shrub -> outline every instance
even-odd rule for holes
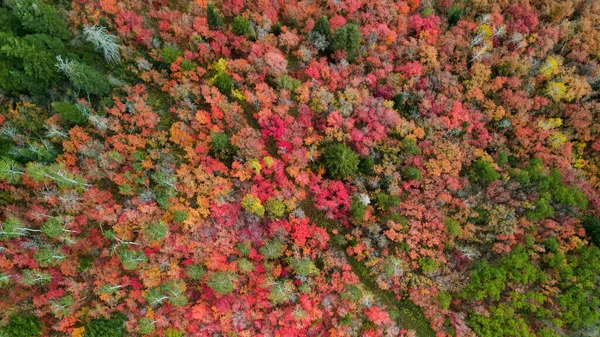
[[[337,179],[346,179],[350,176],[355,175],[358,169],[359,158],[352,150],[343,144],[337,143],[326,148],[323,155],[325,167],[331,176]]]

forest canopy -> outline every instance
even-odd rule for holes
[[[600,2],[567,0],[492,1],[472,0],[322,0],[157,0],[91,0],[87,1],[3,0],[0,4],[0,337],[248,336],[587,337],[600,333]]]

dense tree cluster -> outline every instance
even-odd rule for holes
[[[505,1],[333,0],[184,1],[92,0],[88,1],[4,0],[0,12],[0,336],[70,336],[74,337],[183,336],[594,336],[600,328],[600,2],[556,0]]]

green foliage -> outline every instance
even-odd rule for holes
[[[213,4],[209,3],[207,6],[207,20],[208,24],[211,29],[217,29],[224,25],[224,21],[222,16],[221,15]]]
[[[283,218],[285,214],[286,208],[284,203],[280,200],[274,197],[270,198],[266,201],[265,206],[267,213],[271,218]]]
[[[118,256],[122,263],[125,270],[134,270],[138,267],[140,263],[144,263],[147,262],[147,258],[145,254],[141,251],[136,250],[132,250],[125,248],[119,250]]]
[[[190,60],[186,59],[185,59],[181,61],[180,65],[182,70],[185,71],[190,71],[196,68],[196,64]]]
[[[451,237],[456,237],[461,235],[462,234],[462,230],[460,226],[459,222],[454,219],[450,218],[446,218],[444,222],[445,224],[446,231],[450,234]]]
[[[523,318],[516,314],[514,309],[507,304],[501,303],[500,305],[491,307],[490,310],[490,314],[488,317],[476,314],[469,317],[469,324],[478,336],[485,337],[510,336],[531,337],[535,337],[530,330]]]
[[[159,241],[163,239],[167,236],[169,227],[163,222],[159,221],[154,223],[150,225],[145,229],[145,233],[151,240],[155,241]]]
[[[423,272],[427,273],[432,272],[438,269],[439,265],[439,262],[438,262],[433,259],[429,257],[420,257],[418,260],[419,265],[423,271]]]
[[[355,284],[351,285],[346,284],[342,293],[341,292],[341,297],[348,300],[352,302],[358,302],[362,299],[363,295],[363,291],[362,290],[359,286]]]
[[[500,177],[499,173],[495,171],[490,162],[482,158],[478,158],[472,165],[470,169],[469,177],[472,182],[477,183],[482,183],[484,184],[498,180]]]
[[[92,67],[82,62],[71,60],[64,60],[58,58],[57,66],[66,76],[71,82],[74,88],[89,95],[103,96],[108,94],[111,90],[111,86],[106,77],[101,73]]]
[[[205,268],[201,265],[190,265],[186,267],[186,272],[189,278],[196,281],[201,280],[203,276],[206,272]]]
[[[270,292],[268,297],[271,302],[275,305],[283,303],[288,302],[293,292],[293,286],[290,280],[280,281],[275,282],[271,286]]]
[[[390,278],[396,276],[400,276],[404,273],[404,269],[402,261],[402,259],[395,256],[390,256],[385,259],[385,260],[383,264],[383,271],[386,276]]]
[[[378,193],[375,197],[376,204],[377,204],[379,208],[384,210],[388,210],[392,208],[397,207],[400,205],[400,197],[395,195],[391,195],[383,193]]]
[[[177,60],[182,54],[182,52],[176,48],[168,45],[164,47],[163,47],[161,51],[161,56],[164,63],[169,64],[170,64]]]
[[[590,238],[593,243],[597,246],[600,246],[600,218],[590,216],[590,217],[585,218],[583,221],[583,225],[585,229],[586,233]]]
[[[360,172],[366,175],[370,175],[373,174],[374,159],[370,157],[364,157],[360,159],[360,162],[358,167]]]
[[[334,33],[332,37],[332,46],[333,50],[345,50],[349,58],[349,59],[353,59],[357,54],[360,48],[360,34],[359,27],[354,24],[350,23],[337,29]]]
[[[14,314],[10,316],[8,324],[4,326],[0,327],[0,335],[4,336],[17,337],[28,337],[41,336],[43,326],[41,321],[36,317],[31,315]]]
[[[153,333],[155,330],[154,323],[151,318],[146,317],[144,317],[140,319],[138,331],[140,334],[144,335]]]
[[[254,266],[252,262],[245,258],[243,258],[237,261],[237,268],[244,273],[249,273],[253,271],[254,270]]]
[[[353,197],[351,204],[350,214],[354,220],[359,221],[363,220],[366,214],[367,205],[363,204],[357,197]]]
[[[440,308],[444,309],[448,309],[450,306],[452,300],[452,296],[449,293],[441,291],[438,295],[438,302],[440,306]]]
[[[238,252],[241,256],[245,256],[245,257],[249,256],[249,255],[251,251],[251,243],[248,241],[244,241],[246,242],[240,242],[236,244],[236,248]]]
[[[13,239],[26,234],[26,228],[24,223],[18,218],[10,216],[1,224],[0,237],[1,240],[8,239]]]
[[[62,102],[56,102],[52,103],[52,106],[57,113],[61,116],[61,119],[70,124],[83,125],[87,122],[87,116],[78,109],[77,106],[64,101]]]
[[[212,290],[222,294],[226,294],[231,293],[234,289],[234,283],[237,279],[234,273],[228,272],[216,272],[208,277],[207,284]]]
[[[0,160],[0,178],[6,181],[10,184],[17,184],[21,181],[21,176],[24,172],[23,168],[19,164],[19,163],[11,159],[3,156]]]
[[[320,34],[327,37],[330,35],[331,28],[330,25],[328,18],[325,16],[321,16],[317,22],[315,24],[312,31]]]
[[[210,139],[211,145],[214,150],[219,151],[223,151],[227,150],[230,146],[230,143],[229,138],[227,134],[223,132],[219,132],[211,134]]]
[[[173,221],[176,223],[181,223],[188,219],[188,211],[186,210],[175,210],[172,215]]]
[[[337,143],[326,148],[323,155],[324,164],[331,176],[337,179],[346,179],[351,176],[355,175],[358,169],[359,157],[349,148],[343,144]]]
[[[244,209],[260,217],[264,216],[265,210],[264,206],[261,203],[260,199],[252,195],[248,194],[242,199],[242,203],[241,204]]]
[[[213,84],[222,94],[227,95],[231,93],[233,89],[233,78],[228,74],[224,72],[218,72],[214,78],[213,79]]]
[[[449,26],[453,26],[457,24],[460,20],[462,17],[464,13],[464,6],[458,2],[455,2],[448,10],[447,16],[448,18],[448,22]]]
[[[240,16],[236,16],[233,21],[232,28],[233,33],[239,36],[251,36],[253,32],[251,25],[249,20],[245,18]]]
[[[65,40],[70,36],[66,25],[67,21],[60,16],[52,7],[38,0],[10,0],[6,1],[13,10],[14,15],[19,19],[22,27],[30,33],[34,33],[47,34]]]
[[[412,138],[407,138],[409,137],[402,139],[402,152],[411,155],[421,154],[420,148],[417,145],[416,139]]]
[[[491,266],[485,261],[482,261],[476,265],[471,272],[471,279],[469,284],[463,291],[462,296],[470,300],[482,300],[488,298],[499,300],[502,292],[505,288],[508,277],[507,273],[504,269]]]
[[[34,258],[40,267],[44,267],[55,266],[57,265],[66,257],[59,248],[52,248],[44,247],[37,250],[34,254]]]
[[[271,260],[278,258],[282,255],[285,248],[285,247],[279,240],[275,239],[271,239],[271,240],[262,246],[259,250],[260,254],[263,255],[266,259]]]
[[[403,169],[402,168],[401,175],[402,173],[402,178],[408,180],[420,180],[421,178],[421,172],[418,168],[414,167],[408,167]]]
[[[286,74],[278,78],[277,83],[277,85],[284,89],[286,89],[292,91],[296,89],[301,86],[301,81],[290,76]]]
[[[310,259],[304,258],[289,258],[288,263],[297,276],[306,277],[315,274],[319,272],[318,268],[315,265]]]
[[[182,337],[185,335],[180,330],[173,328],[168,328],[165,332],[164,336],[167,337]]]
[[[103,318],[97,319],[92,320],[86,325],[83,337],[124,337],[126,333],[125,325],[126,317],[123,313],[117,312],[112,315],[110,319]]]
[[[52,281],[52,276],[48,273],[37,270],[26,269],[23,270],[21,282],[27,286],[40,285],[46,284]]]

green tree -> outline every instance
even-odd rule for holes
[[[117,312],[112,315],[110,319],[104,318],[96,319],[92,320],[85,326],[84,337],[124,337],[126,332],[125,325],[126,317],[123,313]]]
[[[84,63],[69,59],[63,59],[59,56],[57,56],[57,61],[56,66],[71,82],[74,88],[89,95],[93,95],[102,96],[106,95],[110,92],[111,88],[110,84],[104,75],[92,67]]]
[[[583,221],[583,225],[585,229],[586,233],[590,238],[593,243],[597,246],[600,246],[600,218],[590,216],[590,217],[585,218]]]
[[[285,248],[285,246],[277,239],[271,239],[259,249],[260,254],[264,256],[265,258],[269,260],[273,260],[278,258],[282,255]]]
[[[331,176],[337,179],[346,179],[351,176],[355,175],[358,169],[358,165],[360,160],[358,156],[349,148],[343,144],[337,143],[326,148],[323,155],[324,164]]]
[[[270,198],[266,201],[265,206],[267,213],[271,218],[283,218],[286,210],[285,205],[282,201],[276,198],[272,197],[273,198]]]
[[[219,293],[223,294],[227,294],[233,292],[234,288],[234,283],[237,279],[234,273],[228,272],[216,272],[208,277],[207,281],[207,285],[213,290]]]
[[[32,315],[27,314],[23,315],[19,314],[14,314],[9,317],[9,321],[7,325],[0,327],[0,336],[21,337],[33,337],[42,335],[42,328],[43,326],[40,320],[36,317]]]
[[[87,117],[76,105],[68,103],[69,102],[56,102],[52,103],[52,106],[56,112],[60,115],[62,120],[70,124],[83,125],[87,122]]]
[[[221,15],[213,4],[209,3],[207,6],[207,20],[208,24],[211,29],[217,29],[224,25],[224,21],[222,16]]]
[[[32,33],[47,34],[65,40],[70,36],[69,32],[67,28],[67,21],[60,16],[52,7],[38,0],[9,0],[5,2],[12,8],[14,14],[19,20],[23,28]]]
[[[236,16],[233,21],[232,28],[233,33],[239,36],[251,36],[253,32],[251,26],[251,25],[249,20],[245,18],[240,16]]]
[[[491,182],[498,180],[501,176],[495,171],[490,162],[482,158],[478,158],[472,165],[470,169],[470,179],[472,182],[485,184]]]
[[[350,23],[337,29],[334,33],[332,39],[332,46],[333,50],[345,50],[349,58],[349,59],[353,59],[357,54],[360,48],[360,40],[361,38],[359,28],[356,24]]]

